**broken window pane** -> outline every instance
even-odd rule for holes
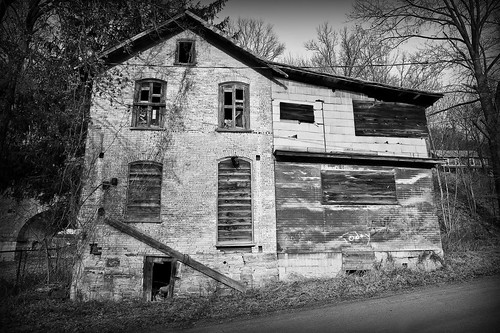
[[[249,128],[248,113],[249,113],[248,104],[248,100],[245,99],[248,94],[248,85],[241,83],[230,83],[222,85],[221,90],[222,108],[219,112],[219,117],[223,119],[220,120],[221,126],[225,128],[237,128],[242,129]]]
[[[159,107],[153,107],[151,113],[151,118],[150,125],[157,126],[159,125],[159,117],[160,111]]]
[[[147,126],[147,107],[137,107],[137,126]]]
[[[148,102],[149,100],[149,83],[143,83],[141,87],[140,101],[143,102]]]
[[[161,83],[159,83],[155,82],[154,84],[153,82],[153,94],[155,95],[159,95],[161,94],[161,90],[162,86]]]
[[[162,126],[162,111],[165,107],[165,100],[164,96],[165,90],[165,83],[157,80],[151,80],[147,81],[142,81],[137,83],[139,90],[135,96],[134,105],[134,110],[132,126],[135,127],[158,127]]]
[[[232,95],[232,91],[225,91],[224,94],[224,105],[231,105],[233,104]]]
[[[238,127],[243,127],[243,109],[241,108],[236,110],[235,119],[235,126]]]
[[[243,100],[244,98],[244,90],[242,89],[236,89],[236,99],[239,100]]]

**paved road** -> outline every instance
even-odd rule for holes
[[[423,289],[418,291],[374,299],[345,303],[313,309],[283,313],[211,326],[202,326],[176,332],[191,333],[199,332],[208,333],[220,333],[269,332],[276,333],[285,332],[289,333],[300,332],[421,332],[458,333],[462,332],[475,333],[500,332],[500,276],[479,279],[471,282]]]

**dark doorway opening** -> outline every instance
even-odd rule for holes
[[[164,298],[171,297],[173,296],[174,288],[176,264],[176,259],[165,257],[148,257],[145,258],[144,273],[144,298],[149,301],[160,300]]]

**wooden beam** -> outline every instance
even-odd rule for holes
[[[357,164],[364,165],[378,165],[397,166],[431,168],[437,165],[446,163],[444,159],[422,158],[382,155],[358,154],[354,153],[336,152],[325,153],[321,152],[313,152],[290,150],[285,150],[277,149],[273,152],[278,161],[301,161],[315,163],[321,163],[325,162],[332,163]]]
[[[168,246],[132,227],[125,223],[110,217],[104,219],[107,224],[128,235],[180,261],[186,265],[220,282],[229,287],[244,293],[246,287],[240,282],[232,279],[226,276],[191,258],[187,255],[175,250]]]

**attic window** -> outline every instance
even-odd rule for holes
[[[280,119],[291,120],[298,120],[299,122],[310,123],[314,123],[314,109],[312,105],[300,104],[289,103],[281,102],[280,105]]]
[[[176,57],[176,64],[182,64],[186,65],[187,64],[191,65],[195,63],[195,42],[191,40],[178,40],[177,42]]]

